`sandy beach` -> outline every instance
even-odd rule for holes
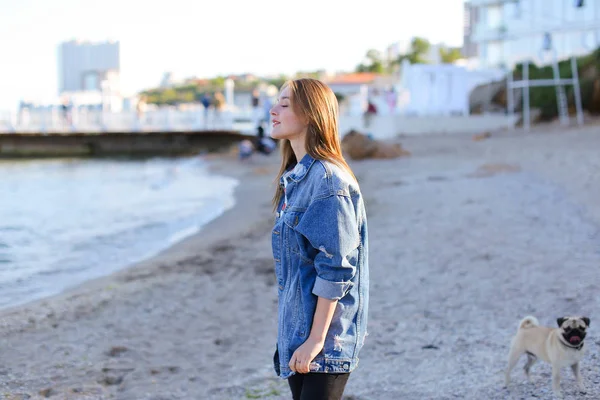
[[[580,395],[570,371],[563,371],[562,386],[566,399],[600,399],[598,266],[600,254],[600,125],[564,130],[553,126],[538,127],[532,132],[494,132],[490,138],[475,142],[470,135],[406,137],[396,139],[412,156],[389,160],[351,161],[365,197],[369,224],[371,288],[368,336],[358,369],[352,374],[346,392],[346,400],[401,399],[515,399],[551,398],[550,366],[538,362],[532,369],[533,383],[526,383],[521,361],[515,369],[510,389],[503,389],[503,373],[510,340],[522,316],[534,314],[542,324],[554,326],[557,317],[574,314],[591,317],[590,332],[586,340],[587,353],[581,367],[588,394]],[[0,312],[0,397],[4,399],[289,399],[288,383],[275,377],[271,362],[275,344],[277,303],[270,243],[272,183],[278,167],[278,157],[257,157],[243,165],[233,155],[211,156],[212,170],[241,180],[236,192],[236,206],[195,234],[153,258],[106,277],[91,281],[60,295]]]

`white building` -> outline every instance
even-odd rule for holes
[[[120,71],[120,53],[119,42],[110,42],[94,43],[83,41],[70,41],[61,43],[58,47],[59,94],[66,92],[95,91],[100,91],[104,81],[109,81],[112,87],[118,86],[119,75]]]
[[[600,46],[600,0],[470,0],[465,6],[465,13],[469,13],[469,23],[465,23],[465,39],[477,46],[477,55],[480,67],[512,67],[516,63],[527,59],[538,64],[548,64],[551,60],[554,52],[559,60],[587,53]],[[543,49],[553,49],[548,51]]]
[[[465,2],[464,5],[463,34],[463,41],[462,54],[465,59],[475,59],[478,55],[478,45],[473,40],[473,32],[474,28],[478,23],[479,7],[473,6],[469,2]]]
[[[61,43],[58,48],[59,95],[61,104],[67,102],[75,106],[83,105],[100,107],[108,111],[117,111],[121,109],[123,101],[120,82],[120,49],[119,42],[105,42],[95,43],[75,40]]]

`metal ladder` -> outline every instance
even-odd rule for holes
[[[566,94],[565,90],[565,86],[560,84],[560,74],[556,52],[553,52],[552,68],[553,70],[553,78],[555,83],[555,87],[557,99],[557,103],[558,108],[559,118],[561,125],[569,125],[569,114]]]

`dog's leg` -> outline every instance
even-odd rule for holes
[[[579,389],[581,393],[586,393],[586,390],[582,380],[581,373],[580,375],[579,363],[576,363],[570,366],[576,379]]]
[[[560,386],[560,368],[556,365],[552,365],[552,386],[555,397],[562,398],[562,394]]]
[[[531,382],[530,371],[531,367],[534,365],[537,360],[537,357],[531,353],[527,352],[527,361],[524,367],[525,374],[527,378],[528,381]]]
[[[508,386],[510,382],[510,373],[517,363],[519,359],[519,357],[524,353],[519,348],[512,346],[509,353],[508,359],[508,363],[507,368],[505,374],[505,387],[509,387]]]

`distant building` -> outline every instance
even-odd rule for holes
[[[103,86],[103,82],[108,82],[109,87],[119,87],[120,63],[120,49],[119,42],[110,42],[94,43],[83,41],[70,41],[61,43],[58,48],[59,95],[66,92],[97,91],[101,91]]]
[[[344,96],[348,96],[360,93],[362,87],[368,87],[375,83],[380,74],[367,72],[362,72],[360,73],[353,73],[339,74],[326,81],[327,85],[331,88],[333,92]]]
[[[473,39],[473,33],[474,27],[478,25],[479,19],[479,8],[475,6],[468,2],[464,2],[464,7],[463,34],[463,42],[462,53],[463,57],[468,59],[478,57],[478,45]]]
[[[558,59],[562,59],[587,53],[600,46],[600,0],[471,0],[465,7],[465,25],[469,18],[469,31],[464,33],[476,47],[480,66],[485,68],[506,67],[510,68],[520,61],[529,60],[539,64],[546,64],[550,62],[554,53]]]

